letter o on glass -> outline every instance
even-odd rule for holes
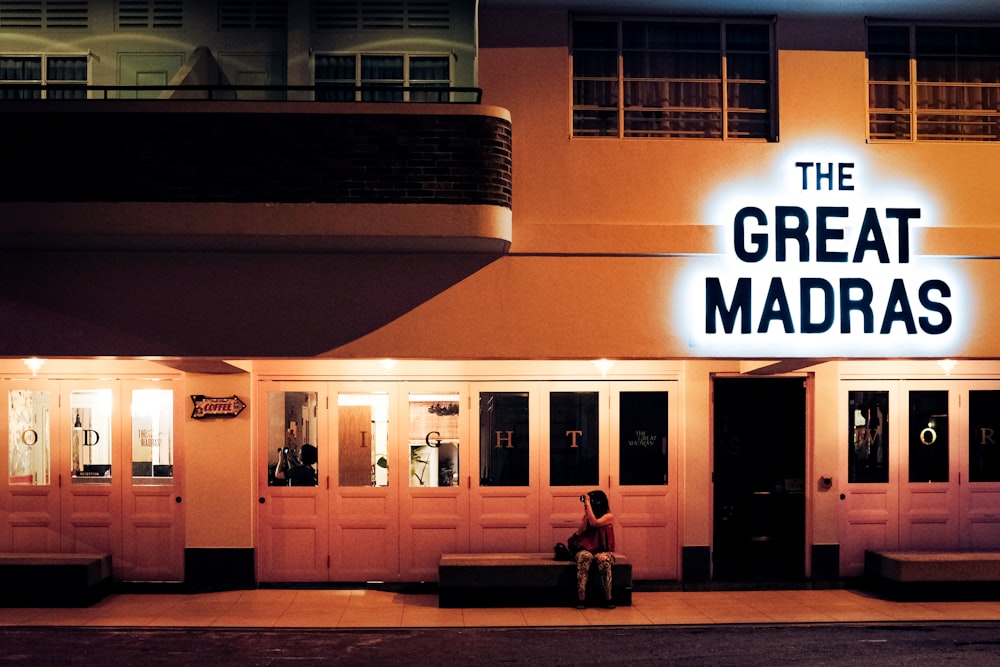
[[[928,446],[933,444],[936,442],[937,436],[936,430],[930,427],[925,427],[920,433],[920,439],[921,443]]]

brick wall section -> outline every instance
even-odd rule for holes
[[[404,203],[465,204],[511,206],[511,126],[508,120],[486,115],[268,113],[39,111],[1,114],[7,130],[0,162],[0,201],[94,201]]]

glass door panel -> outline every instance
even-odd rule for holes
[[[410,466],[409,487],[449,487],[458,485],[460,436],[459,431],[459,407],[460,395],[456,393],[442,394],[428,394],[410,393],[409,398],[408,445]]]
[[[50,391],[26,389],[10,389],[8,393],[8,435],[9,445],[8,478],[10,484],[23,484],[43,486],[50,484],[51,466],[51,439],[50,422],[52,406]]]
[[[908,452],[909,456],[908,477],[910,483],[937,482],[949,482],[949,470],[948,391],[910,391],[909,396],[909,435]]]
[[[599,392],[583,391],[554,391],[549,394],[549,485],[554,486],[576,486],[597,487],[600,482],[600,445]]]
[[[320,472],[318,465],[317,433],[319,428],[317,416],[319,398],[317,392],[297,391],[281,391],[268,393],[268,416],[269,420],[267,449],[268,455],[269,480],[270,486],[317,486]]]
[[[847,420],[850,440],[848,450],[848,483],[889,483],[890,456],[889,445],[890,438],[889,413],[889,392],[877,390],[869,391],[848,391],[848,409]]]
[[[973,483],[991,483],[1000,482],[1000,390],[971,390],[969,395],[968,462],[968,482]]]
[[[667,485],[669,477],[669,394],[665,391],[620,391],[619,395],[618,442],[618,469],[619,483],[623,486],[652,485]]]
[[[110,389],[70,390],[71,448],[70,466],[73,483],[110,483],[112,475],[112,393]]]
[[[480,466],[479,485],[483,487],[527,487],[530,480],[531,440],[529,436],[530,398],[528,392],[480,392],[479,397],[479,442]]]
[[[339,486],[344,487],[384,487],[389,485],[389,392],[372,392],[368,393],[339,393],[337,397],[338,415],[338,458]]]
[[[171,484],[174,474],[174,394],[173,390],[155,389],[134,389],[131,395],[131,434],[132,478],[133,484]]]

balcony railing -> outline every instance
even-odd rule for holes
[[[19,83],[0,83],[0,100],[32,100],[47,99],[58,100],[89,99],[112,100],[167,100],[276,101],[371,102],[451,103],[481,104],[482,90],[476,87],[464,87],[429,85],[404,86],[387,84],[381,85],[320,84],[295,86],[283,85],[98,85]]]

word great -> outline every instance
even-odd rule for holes
[[[720,276],[705,277],[705,334],[770,333],[772,325],[787,334],[818,334],[833,330],[838,321],[840,334],[860,333],[885,335],[901,329],[907,334],[941,335],[950,329],[954,320],[949,305],[952,289],[943,279],[919,275],[910,266],[910,223],[921,218],[920,207],[885,207],[817,206],[809,210],[800,206],[778,205],[771,207],[748,205],[738,209],[733,218],[733,254],[748,270],[756,265],[773,267],[771,276],[746,275],[724,282]],[[801,172],[802,189],[853,191],[853,163],[794,163]],[[798,277],[789,277],[783,269],[795,266]],[[891,276],[892,266],[901,275]]]

